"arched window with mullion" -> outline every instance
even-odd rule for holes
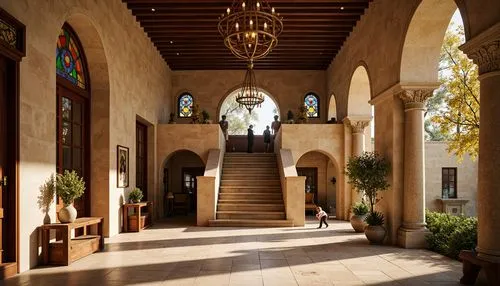
[[[192,115],[192,113],[194,102],[193,96],[189,93],[184,93],[179,96],[178,101],[178,107],[177,105],[178,111],[178,117],[181,118],[190,118]]]
[[[305,105],[308,118],[319,118],[320,116],[320,101],[318,96],[314,93],[307,93],[304,98],[304,105]]]

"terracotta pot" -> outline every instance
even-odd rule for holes
[[[366,214],[364,215],[352,215],[350,219],[351,226],[352,226],[356,233],[357,232],[363,232],[367,224],[365,222]]]
[[[61,209],[58,214],[59,221],[62,223],[71,223],[75,221],[77,216],[77,211],[74,207],[73,204],[68,204],[70,205],[66,205],[62,208]]]
[[[382,226],[371,226],[367,225],[365,229],[365,235],[370,242],[374,244],[381,244],[383,241],[385,237],[386,233],[386,229]]]

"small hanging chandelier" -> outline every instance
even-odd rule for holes
[[[264,100],[264,94],[258,90],[255,75],[253,69],[253,61],[249,61],[248,67],[241,90],[237,93],[236,100],[240,105],[240,107],[244,107],[248,110],[250,114],[255,107],[260,107]]]
[[[248,61],[255,60],[265,57],[278,43],[278,37],[283,30],[283,26],[282,19],[272,6],[268,4],[266,0],[234,0],[231,7],[227,8],[226,12],[219,18],[218,29],[220,33],[224,38],[224,42],[227,48],[238,58],[243,59]]]

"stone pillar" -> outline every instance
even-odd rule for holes
[[[352,153],[351,151],[352,156],[358,156],[363,154],[366,149],[365,146],[365,137],[364,130],[370,123],[371,118],[369,117],[357,118],[349,117],[345,119],[344,123],[351,128],[352,134]],[[353,188],[351,188],[351,205],[361,201],[362,195]]]
[[[405,112],[404,139],[404,183],[403,206],[403,223],[398,232],[398,245],[407,248],[423,248],[426,246],[425,237],[428,233],[425,221],[425,168],[424,145],[424,120],[425,102],[432,95],[434,88],[422,88],[416,89],[404,88],[398,95],[404,103]]]
[[[478,172],[477,206],[478,212],[478,241],[477,252],[480,259],[500,264],[500,178],[499,174],[500,166],[500,44],[500,23],[498,23],[464,44],[461,48],[478,66],[479,70],[480,90],[480,121]]]

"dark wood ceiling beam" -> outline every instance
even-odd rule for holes
[[[217,22],[215,21],[172,21],[167,20],[165,21],[161,20],[161,21],[142,22],[140,26],[147,28],[153,28],[186,29],[186,28],[207,30],[210,28],[217,30]],[[315,19],[315,21],[301,20],[294,20],[289,23],[284,23],[285,28],[293,28],[291,29],[299,28],[303,28],[304,26],[311,27],[351,27],[356,24],[357,19],[331,20],[326,20],[318,21],[321,19]]]
[[[148,17],[152,19],[164,17],[178,17],[181,15],[188,17],[198,17],[202,16],[206,19],[212,18],[213,19],[218,19],[222,13],[212,12],[208,11],[204,13],[200,12],[196,13],[192,11],[181,11],[181,10],[169,12],[151,12],[132,10],[132,15],[139,17]],[[280,13],[280,16],[284,18],[303,17],[331,17],[338,16],[339,12],[335,10],[330,10],[332,11],[318,9],[318,10],[303,9],[292,12],[284,13]],[[346,9],[340,15],[360,15],[364,14],[364,9]]]
[[[153,3],[174,4],[178,4],[180,5],[188,3],[193,5],[198,4],[210,4],[214,5],[219,4],[231,4],[234,0],[121,0],[125,3],[136,4]],[[361,3],[370,2],[374,0],[312,0],[306,2],[312,5],[320,3]],[[268,3],[274,4],[289,3],[303,4],[305,2],[302,0],[268,0]]]
[[[188,17],[181,15],[177,15],[170,17],[148,17],[138,16],[137,20],[144,24],[147,23],[159,23],[164,22],[168,23],[173,22],[185,22],[190,24],[197,23],[202,23],[211,24],[217,25],[219,19],[205,18],[200,18],[199,16],[193,17]],[[350,15],[337,15],[330,17],[321,17],[299,16],[288,17],[283,20],[284,24],[295,21],[305,22],[307,23],[311,22],[313,23],[318,22],[341,21],[356,21],[360,19],[360,14],[354,14]]]

